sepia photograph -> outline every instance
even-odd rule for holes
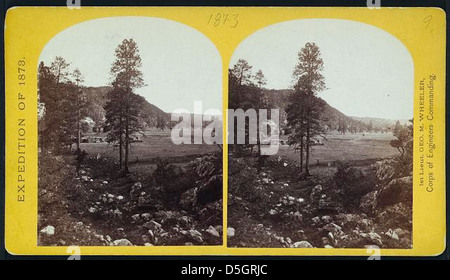
[[[374,26],[353,21],[329,19],[306,19],[278,23],[259,30],[249,36],[238,45],[229,64],[229,109],[246,111],[241,120],[230,118],[228,129],[233,136],[231,141],[237,139],[240,132],[245,136],[245,144],[229,141],[228,154],[228,247],[275,248],[412,248],[413,128],[414,64],[408,49],[392,35]],[[268,140],[260,131],[267,130],[266,125],[278,141]],[[275,152],[264,152],[269,145],[276,146]],[[270,117],[262,109],[272,110]],[[252,123],[252,117],[259,119]]]
[[[222,188],[222,141],[215,144],[211,139],[195,137],[212,123],[221,120],[222,102],[222,63],[220,54],[212,42],[200,32],[184,24],[170,20],[150,17],[110,17],[83,22],[65,29],[50,40],[40,53],[38,71],[38,246],[190,246],[221,245],[223,241]],[[212,135],[221,136],[221,131],[212,129]]]

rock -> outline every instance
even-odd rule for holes
[[[136,222],[139,220],[140,216],[140,214],[136,214],[132,216],[131,215],[132,220]]]
[[[326,237],[322,237],[322,242],[324,246],[329,245],[330,245],[330,240]]]
[[[379,246],[381,246],[383,244],[381,238],[377,233],[373,232],[368,232],[370,233],[360,233],[360,236],[374,243]]]
[[[394,234],[395,232],[399,238],[400,237],[404,235],[404,231],[400,228],[398,228],[394,230]]]
[[[149,243],[146,243],[143,245],[147,247],[154,246],[153,244]]]
[[[302,198],[298,198],[297,201],[299,204],[304,204],[305,200]]]
[[[194,188],[192,188],[182,194],[180,198],[180,204],[184,210],[190,210],[194,208],[197,204],[197,198],[198,188],[196,187]]]
[[[313,247],[309,242],[305,241],[298,241],[300,242],[295,242],[293,245],[294,248],[313,248]]]
[[[332,219],[330,216],[326,215],[327,216],[322,216],[321,219],[324,223],[327,223],[325,224],[331,223]]]
[[[334,236],[332,232],[328,232],[328,237],[330,241],[331,239],[332,244],[335,244],[336,246],[337,241]]]
[[[159,223],[155,221],[151,221],[151,222],[155,227],[160,228],[163,226]]]
[[[216,226],[215,228],[219,233],[220,234],[224,233],[223,232],[223,227],[220,225]]]
[[[393,205],[399,203],[403,203],[408,206],[412,206],[412,176],[408,176],[401,178],[395,179],[391,181],[386,185],[382,187],[377,196],[377,206],[382,209],[388,206]]]
[[[189,236],[195,241],[199,243],[202,243],[203,241],[203,237],[201,233],[199,231],[191,229],[191,230],[188,231]]]
[[[334,223],[329,223],[323,227],[323,230],[333,233],[333,236],[341,236],[343,234],[342,227]]]
[[[320,185],[318,185],[314,187],[311,192],[310,197],[311,200],[318,200],[316,199],[320,198],[320,194],[323,190],[322,186]]]
[[[150,220],[151,216],[151,214],[149,213],[144,213],[140,215],[142,216],[141,217],[145,220],[147,221]]]
[[[142,235],[141,237],[143,242],[146,243],[150,241],[150,240],[149,236],[145,235]]]
[[[82,229],[84,225],[83,222],[78,222],[75,224],[75,228],[78,229]]]
[[[279,213],[275,210],[273,209],[272,209],[269,211],[269,215],[274,216],[275,215]]]
[[[221,171],[218,175],[214,175],[212,176],[207,180],[202,183],[198,188],[197,197],[196,196],[197,204],[201,205],[205,205],[209,203],[219,201],[222,197],[223,184],[222,177],[222,173]]]
[[[378,179],[385,182],[390,180],[395,174],[395,170],[394,166],[395,162],[393,159],[388,159],[390,160],[385,160],[379,161],[374,164],[374,166],[376,170],[375,172]]]
[[[130,196],[133,200],[133,198],[138,198],[140,195],[142,188],[142,183],[140,182],[136,182],[132,187],[130,191]]]
[[[122,213],[119,209],[115,209],[113,213],[115,218],[122,219]]]
[[[215,237],[220,238],[220,235],[218,231],[212,226],[210,226],[206,231],[206,232]]]
[[[90,207],[88,210],[88,212],[92,214],[97,212],[97,209],[93,207]]]
[[[297,233],[297,237],[298,235],[299,239],[304,240],[302,239],[307,239],[306,236],[305,232],[302,230],[298,230]]]
[[[398,240],[399,240],[399,237],[397,233],[391,229],[389,229],[388,232],[385,233],[385,235],[393,239]]]
[[[180,226],[184,228],[188,228],[189,227],[191,223],[191,219],[187,216],[182,216],[177,219],[177,221],[179,225]]]
[[[123,228],[118,228],[117,231],[118,235],[123,236],[125,236],[125,233]]]
[[[125,198],[122,196],[117,196],[118,201],[119,200],[123,200]]]
[[[296,211],[293,215],[295,219],[301,222],[302,220],[303,222],[303,215],[298,211]]]
[[[360,230],[365,231],[369,230],[372,225],[371,221],[367,219],[362,219],[358,221],[357,220],[357,225]]]
[[[55,233],[55,229],[54,227],[49,225],[49,226],[46,227],[41,230],[40,232],[48,236],[53,236]]]
[[[234,237],[235,235],[235,229],[231,227],[228,227],[227,230],[227,237],[230,238]]]
[[[369,214],[373,213],[376,209],[377,205],[377,197],[378,191],[372,191],[362,197],[360,201],[360,208],[365,212]]]
[[[334,247],[330,245],[325,245],[324,248],[329,249],[333,249]]]
[[[374,232],[370,232],[369,235],[370,239],[376,243],[377,244],[381,246],[382,245],[381,236]]]
[[[317,215],[317,217],[313,217],[312,220],[313,223],[316,224],[320,223],[320,219]]]
[[[382,224],[388,228],[396,228],[400,226],[403,228],[410,228],[412,225],[412,208],[402,203],[397,204],[393,205],[387,207],[381,212],[377,214],[375,221]]]
[[[121,239],[113,241],[113,245],[116,246],[133,246],[133,245],[129,240],[125,239]]]

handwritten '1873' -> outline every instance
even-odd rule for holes
[[[224,27],[236,28],[239,23],[239,14],[218,13],[214,14],[210,14],[210,16],[208,20],[208,25],[212,25],[213,27],[226,26]]]

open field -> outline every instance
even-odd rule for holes
[[[196,144],[198,145],[187,145],[183,144],[179,145],[175,145],[170,138],[170,133],[160,133],[156,134],[152,133],[151,135],[146,135],[142,138],[142,142],[136,142],[131,144],[130,153],[130,162],[153,163],[155,158],[159,157],[167,159],[171,162],[180,162],[187,161],[199,155],[220,151],[216,145]],[[102,142],[104,143],[82,143],[80,147],[81,149],[86,151],[88,154],[93,155],[99,154],[103,156],[113,157],[113,158],[118,159],[119,155],[119,148],[113,146],[115,145]]]
[[[310,162],[313,165],[324,165],[338,161],[362,161],[366,160],[387,158],[395,156],[399,154],[398,150],[390,145],[390,141],[396,138],[392,134],[372,133],[360,133],[356,134],[348,134],[344,135],[338,134],[329,134],[325,136],[325,139],[320,140],[325,144],[312,147]],[[281,146],[277,156],[284,157],[297,162],[299,161],[299,153],[292,148],[286,145]]]

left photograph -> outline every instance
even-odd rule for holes
[[[196,246],[219,245],[223,244],[222,115],[222,63],[220,54],[212,42],[203,34],[188,26],[174,21],[148,17],[110,17],[83,22],[63,30],[50,40],[41,52],[38,69],[38,246]]]

